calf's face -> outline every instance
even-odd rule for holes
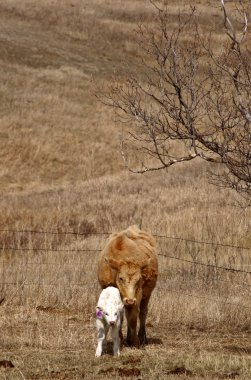
[[[123,309],[123,305],[119,306],[115,305],[111,303],[109,305],[109,303],[104,307],[97,307],[96,310],[96,317],[100,319],[104,319],[105,320],[107,324],[112,326],[115,325],[120,317],[120,313],[121,313]]]

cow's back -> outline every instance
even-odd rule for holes
[[[148,285],[149,289],[154,288],[156,282],[158,266],[157,262],[155,241],[152,235],[140,230],[137,226],[132,226],[127,229],[111,236],[102,252],[100,253],[98,265],[98,279],[103,289],[109,285],[116,286],[116,270],[111,268],[109,261],[111,259],[115,260],[121,263],[126,263],[130,262],[143,268],[144,275],[148,280]]]

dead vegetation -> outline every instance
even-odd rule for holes
[[[126,60],[133,71],[138,69],[137,46],[133,31],[138,21],[151,22],[153,9],[150,3],[139,1],[64,1],[6,0],[0,7],[0,158],[0,229],[44,231],[49,233],[25,232],[0,232],[0,347],[0,379],[101,379],[105,378],[166,379],[230,379],[247,380],[251,377],[250,297],[251,275],[250,250],[232,247],[251,247],[250,228],[250,210],[236,207],[234,193],[209,185],[207,177],[207,167],[195,161],[193,166],[182,164],[178,169],[138,176],[124,171],[119,149],[119,128],[111,112],[96,102],[93,92],[93,79],[101,83],[109,80],[115,69],[120,70],[121,60]],[[107,232],[123,229],[135,223],[154,234],[184,238],[189,240],[157,238],[160,268],[159,282],[150,303],[148,328],[149,345],[137,351],[123,346],[120,359],[113,359],[110,345],[107,352],[100,360],[94,358],[96,339],[93,313],[99,292],[96,274],[97,250],[103,248]],[[219,32],[219,10],[216,1],[197,1],[203,24],[214,23]],[[177,5],[183,6],[186,2],[167,2],[175,25]],[[214,266],[238,268],[240,272],[221,270]],[[217,34],[216,41],[220,44],[221,36]],[[196,265],[190,262],[200,262],[206,265]],[[66,230],[75,234],[64,234]]]

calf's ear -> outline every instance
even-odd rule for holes
[[[119,306],[119,311],[122,312],[124,310],[124,306],[122,302]]]
[[[102,319],[104,315],[103,312],[102,308],[101,308],[97,306],[96,309],[96,313],[95,313],[97,318],[100,319]]]

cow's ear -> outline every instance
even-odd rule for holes
[[[110,266],[112,269],[116,269],[117,270],[120,266],[120,261],[116,260],[112,258],[111,258],[107,260],[109,261],[108,262]]]
[[[115,250],[119,250],[119,251],[123,250],[124,246],[124,237],[122,234],[121,236],[117,236],[115,240],[114,239],[114,243],[113,247]]]
[[[151,258],[148,258],[148,260],[142,264],[141,269],[142,270],[144,270],[148,268],[151,262]]]

